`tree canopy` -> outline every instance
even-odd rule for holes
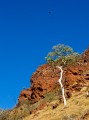
[[[54,64],[59,64],[60,59],[63,63],[64,64],[72,61],[73,62],[79,54],[75,52],[74,51],[70,46],[62,44],[59,44],[52,47],[52,52],[49,52],[47,56],[46,58],[45,56],[45,58],[47,62],[48,63],[52,63],[50,64],[56,63]]]

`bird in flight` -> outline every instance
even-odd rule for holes
[[[51,11],[48,11],[48,14],[51,14]]]

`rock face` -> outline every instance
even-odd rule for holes
[[[31,87],[28,89],[22,91],[19,97],[19,102],[23,101],[24,99],[28,99],[34,103],[38,101],[40,99],[44,97],[44,93],[45,94],[53,90],[56,90],[59,86],[57,82],[60,76],[60,72],[59,69],[53,69],[50,65],[46,64],[41,66],[37,69],[37,71],[32,75],[31,82]]]
[[[56,91],[60,89],[60,84],[59,86],[58,80],[60,77],[60,70],[58,68],[54,68],[50,65],[49,64],[45,64],[41,66],[40,66],[32,76],[31,79],[31,87],[25,90],[21,91],[20,95],[18,99],[18,103],[20,103],[25,100],[28,100],[32,102],[33,103],[37,102],[38,101],[43,98],[45,94],[51,91]],[[76,65],[70,65],[64,68],[63,69],[64,73],[63,71],[63,81],[62,79],[65,89],[65,93],[68,98],[71,97],[72,93],[76,91],[78,91],[82,89],[82,87],[87,86],[89,85],[89,47],[81,56],[81,58]]]

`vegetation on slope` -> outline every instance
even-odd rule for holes
[[[52,106],[53,105],[58,103],[58,100],[55,100],[48,105],[50,106],[47,106],[42,110],[37,111],[36,113],[29,116],[23,119],[24,120],[89,120],[89,98],[86,94],[86,89],[88,88],[83,88],[80,92],[74,93],[72,97],[71,98],[67,100],[67,105],[64,109],[63,107],[63,103],[60,103],[54,110]]]
[[[32,99],[33,101],[36,97],[37,96],[35,95],[39,95],[39,91],[41,92],[42,99],[40,99],[36,101],[33,103],[28,98],[30,97],[26,97],[25,93],[24,91],[24,96],[25,96],[23,100],[20,104],[18,104],[11,110],[0,110],[0,120],[89,120],[89,92],[88,88],[89,84],[88,79],[89,81],[89,49],[87,50],[86,50],[82,57],[83,58],[79,61],[79,60],[81,57],[79,54],[77,57],[77,53],[75,56],[73,50],[71,54],[64,55],[64,57],[62,53],[62,56],[52,60],[53,63],[49,63],[51,62],[48,63],[54,66],[52,67],[51,67],[47,64],[42,66],[38,69],[37,70],[32,78],[34,77],[33,82],[36,80],[40,81],[41,85],[42,86],[38,86],[39,89],[38,94],[36,93],[38,92],[33,90],[36,89],[37,90],[36,86],[34,88],[34,83],[32,90],[35,92],[31,93],[35,96],[34,99]],[[52,78],[53,84],[57,77],[58,80],[60,76],[60,71],[59,71],[53,67],[57,66],[58,65],[63,65],[65,73],[63,77],[64,81],[62,81],[66,83],[65,86],[67,92],[65,93],[72,93],[72,95],[67,95],[70,97],[67,97],[67,105],[64,109],[63,104],[63,102],[59,85],[56,87],[58,88],[53,91],[50,91],[43,94],[42,93],[44,90],[44,85],[42,89],[43,82],[43,80],[41,84],[41,79],[42,81],[44,77],[47,82],[51,82],[49,81],[49,77],[51,80]],[[57,74],[55,73],[59,74],[55,77],[56,76],[51,74]],[[29,91],[27,88],[27,93],[29,93]],[[35,85],[38,85],[39,82],[35,84]],[[36,77],[40,79],[35,79]],[[84,85],[87,85],[85,88]],[[52,88],[52,84],[50,84],[51,86]],[[45,87],[47,87],[47,85],[45,84],[46,85]],[[41,74],[38,73],[42,72],[41,73]],[[48,78],[48,79],[46,78],[47,76]],[[57,83],[54,84],[57,85]],[[50,67],[50,71],[49,69]]]

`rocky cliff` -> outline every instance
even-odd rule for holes
[[[60,90],[60,86],[58,82],[58,80],[60,77],[60,71],[57,67],[53,68],[52,66],[48,64],[43,64],[45,65],[40,66],[32,76],[31,79],[31,87],[25,90],[21,91],[20,95],[18,99],[18,104],[19,104],[24,101],[27,100],[31,101],[31,103],[35,103],[41,99],[43,99],[45,94],[50,92],[53,91],[55,92]],[[69,65],[63,68],[63,81],[62,79],[65,89],[65,94],[67,98],[71,97],[73,93],[73,92],[78,91],[80,91],[84,86],[88,86],[89,84],[89,47],[81,56],[81,57],[77,62],[75,65]]]
[[[50,64],[45,64],[39,67],[36,71],[32,76],[30,81],[31,83],[31,87],[27,89],[21,91],[20,95],[18,99],[18,104],[11,110],[0,111],[0,120],[89,120],[89,47],[84,53],[77,58],[76,59],[75,63],[71,64],[69,64],[63,67],[63,75],[62,82],[64,86],[66,99],[67,101],[67,106],[65,107],[63,107],[63,103],[62,94],[60,86],[58,82],[58,80],[60,77],[60,69],[58,69],[58,67],[51,66]]]

